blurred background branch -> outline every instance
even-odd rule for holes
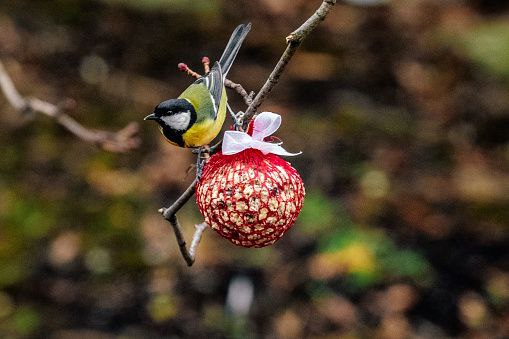
[[[132,122],[122,129],[116,132],[88,129],[64,112],[75,105],[74,101],[70,100],[64,100],[60,105],[55,105],[37,98],[25,98],[20,95],[16,88],[3,63],[0,60],[0,86],[7,100],[13,108],[21,114],[34,113],[41,113],[53,119],[83,141],[93,144],[107,151],[119,153],[124,153],[139,146],[140,140],[137,135],[139,128],[137,122]]]

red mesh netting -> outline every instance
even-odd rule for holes
[[[224,155],[220,153],[213,155],[205,167],[200,181],[196,187],[197,203],[206,223],[225,238],[237,245],[248,247],[264,247],[277,241],[294,223],[302,207],[305,191],[301,177],[289,163],[274,154],[265,155],[256,149],[248,149],[233,155]]]

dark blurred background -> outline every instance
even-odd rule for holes
[[[72,116],[88,127],[115,130],[134,120],[141,122],[142,147],[126,154],[111,154],[84,143],[44,116],[20,116],[0,95],[0,338],[8,338],[256,338],[500,338],[509,337],[509,1],[484,0],[362,0],[341,1],[302,46],[262,108],[283,114],[283,124],[278,133],[289,151],[302,150],[304,155],[289,159],[303,177],[307,191],[304,209],[292,230],[274,246],[261,249],[246,249],[234,246],[211,231],[205,232],[195,266],[187,269],[168,225],[156,210],[171,203],[192,180],[194,173],[186,173],[194,158],[189,152],[165,143],[153,125],[140,121],[161,100],[178,95],[193,79],[177,71],[176,64],[182,60],[200,72],[202,55],[217,59],[237,23],[252,21],[253,27],[229,76],[250,91],[260,88],[285,47],[284,37],[301,23],[320,5],[320,0],[51,0],[0,1],[0,57],[21,93],[57,103],[66,98],[76,99],[77,107]],[[188,239],[201,218],[192,200],[179,215]],[[230,91],[230,101],[237,110],[245,109],[238,95]]]

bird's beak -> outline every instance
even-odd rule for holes
[[[157,119],[154,113],[152,113],[148,115],[143,119],[146,120],[155,120]]]

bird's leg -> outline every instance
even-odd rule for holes
[[[201,179],[202,171],[204,164],[204,160],[201,159],[202,152],[204,151],[202,147],[200,147],[199,149],[198,147],[196,166],[196,181],[198,181]]]
[[[200,168],[201,162],[201,147],[197,155],[196,164],[196,178],[199,180],[201,176],[201,172]]]
[[[196,171],[196,179],[198,182],[201,178],[203,170],[204,164],[208,161],[210,149],[208,145],[204,145],[204,146],[198,148],[192,151],[197,154]],[[202,154],[204,154],[203,158],[202,159]]]

